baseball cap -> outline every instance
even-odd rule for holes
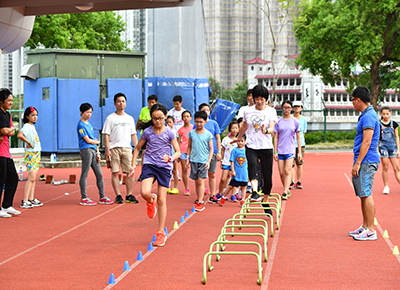
[[[301,101],[294,101],[293,103],[293,107],[298,106],[302,107],[303,109],[303,105]]]

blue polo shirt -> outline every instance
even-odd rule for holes
[[[89,139],[96,140],[95,134],[92,126],[88,121],[87,124],[80,120],[78,123],[77,128],[78,137],[79,143],[79,149],[81,150],[89,148],[93,148],[95,150],[97,149],[97,145],[93,144],[90,144],[85,141],[83,137],[88,135]]]
[[[365,129],[372,129],[374,130],[370,146],[367,153],[361,163],[380,163],[380,157],[378,153],[378,145],[380,134],[380,122],[376,113],[371,104],[362,112],[358,119],[357,127],[356,132],[356,137],[355,137],[353,150],[354,156],[354,164],[359,156],[360,149],[363,139],[363,133]]]

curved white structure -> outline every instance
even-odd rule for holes
[[[25,12],[25,7],[15,7],[13,8],[0,8],[0,47],[3,51],[3,53],[9,53],[14,51],[18,49],[24,45],[30,37],[34,24],[35,16],[24,16]]]

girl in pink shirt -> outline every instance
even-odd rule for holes
[[[179,136],[178,139],[178,143],[180,147],[181,154],[180,159],[182,171],[182,178],[185,188],[185,190],[184,195],[189,196],[190,194],[190,190],[188,187],[188,170],[187,166],[188,162],[187,155],[188,142],[189,138],[188,139],[188,134],[192,129],[193,131],[193,126],[190,122],[192,118],[191,112],[187,110],[182,113],[182,119],[184,123],[184,127],[183,125],[178,131]]]

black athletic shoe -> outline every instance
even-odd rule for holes
[[[251,196],[250,201],[256,202],[260,202],[262,199],[260,195],[255,191],[253,191]]]
[[[126,198],[126,202],[129,203],[138,203],[138,200],[134,197],[136,196],[131,195],[127,195]]]
[[[116,204],[122,204],[123,203],[123,199],[121,195],[117,195],[115,201]]]
[[[268,208],[266,209],[264,209],[264,213],[269,214],[272,216],[273,215],[272,210],[273,209]],[[269,207],[269,204],[262,204],[263,207]]]

